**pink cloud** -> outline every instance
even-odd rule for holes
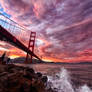
[[[12,16],[11,18],[15,20],[15,21],[29,29],[29,30],[36,31],[38,35],[37,38],[39,39],[43,39],[44,43],[44,45],[40,44],[39,47],[41,53],[45,56],[58,59],[71,58],[79,57],[77,54],[78,52],[83,51],[87,49],[90,49],[92,45],[92,34],[91,30],[92,30],[91,24],[92,26],[92,19],[91,21],[92,15],[92,4],[91,6],[92,1],[90,0],[76,0],[78,1],[70,0],[30,0],[1,0],[0,3],[6,12],[10,14]],[[25,37],[23,36],[20,37],[24,37],[23,42],[25,42],[25,44],[28,40],[28,37],[26,33]],[[28,35],[30,32],[31,31],[27,31]],[[22,34],[22,31],[21,32]]]

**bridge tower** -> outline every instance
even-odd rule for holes
[[[29,42],[28,46],[28,50],[30,50],[34,53],[35,40],[36,36],[36,32],[31,32]],[[29,55],[27,51],[26,62],[27,63],[29,63],[28,61]],[[33,56],[31,54],[31,59],[30,64],[31,62],[32,64],[32,58]]]

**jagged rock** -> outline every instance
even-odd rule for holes
[[[31,68],[26,68],[28,69],[24,69],[23,77],[28,78],[30,80],[32,80],[32,78],[36,78],[36,76],[35,71]]]
[[[9,73],[5,72],[1,72],[3,73],[0,73],[0,77],[3,76],[7,75]]]
[[[43,83],[46,83],[48,80],[47,76],[43,76],[41,80],[42,80]]]
[[[0,67],[0,73],[5,72],[5,66],[3,65],[1,66]]]
[[[18,85],[20,78],[21,80],[21,75],[18,73],[11,73],[13,74],[8,74],[8,87],[16,87],[14,86]]]
[[[0,92],[7,92],[8,88],[7,90],[8,84],[8,80],[7,75],[3,75],[5,76],[0,76]]]
[[[36,74],[38,78],[41,78],[42,77],[42,73],[38,72]]]
[[[31,92],[45,92],[45,88],[44,83],[40,80],[34,80],[34,83],[33,81],[30,87],[31,91]],[[35,90],[36,91],[34,91],[34,90]]]
[[[32,74],[36,73],[35,72],[32,68],[28,68],[27,66],[26,71],[27,71],[31,73]]]
[[[16,66],[12,64],[8,65],[7,64],[5,70],[8,72]]]
[[[0,70],[1,70],[0,73],[0,92],[47,92],[45,88],[46,88],[46,85],[45,85],[48,79],[47,76],[42,76],[42,74],[40,72],[36,73],[35,72],[32,68],[24,67],[22,67],[14,65],[1,65]],[[47,91],[50,92],[54,92],[52,91]],[[2,66],[2,70],[1,68]]]
[[[24,78],[23,77],[20,81],[21,86],[20,89],[21,90],[24,90],[24,92],[30,92],[30,86],[32,82],[31,81],[31,80]],[[23,88],[24,89],[22,89],[22,88]]]

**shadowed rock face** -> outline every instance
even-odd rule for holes
[[[12,65],[0,65],[0,92],[47,92],[46,90],[45,87],[46,89],[46,84],[48,79],[47,76],[43,76],[42,74],[38,72],[39,73],[35,73],[35,71],[31,68],[18,66]],[[48,92],[52,92],[53,91],[48,91]]]

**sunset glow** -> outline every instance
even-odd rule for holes
[[[89,4],[92,3],[92,0],[84,0],[86,1],[80,0],[47,0],[17,0],[17,3],[16,0],[0,0],[0,12],[4,15],[18,23],[20,25],[26,28],[26,30],[19,30],[18,28],[14,28],[17,30],[10,31],[12,30],[8,31],[14,36],[22,43],[28,47],[28,45],[30,34],[31,31],[36,32],[37,36],[36,35],[35,51],[34,51],[37,56],[42,57],[43,60],[51,62],[75,62],[92,61],[92,11],[92,6]],[[0,56],[5,51],[9,53],[10,58],[23,57],[25,57],[27,53],[20,50],[13,46],[9,45],[9,43],[4,42],[0,41]]]
[[[12,56],[8,56],[12,59],[17,58],[21,56],[14,55],[10,55]]]

